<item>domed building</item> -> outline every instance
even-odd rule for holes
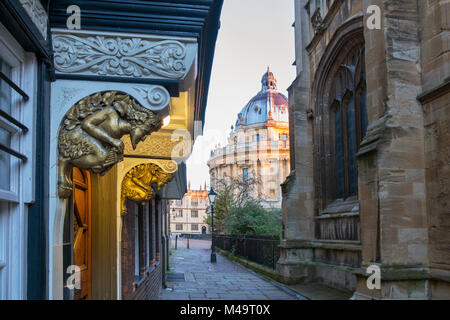
[[[229,136],[227,145],[223,147],[219,145],[212,151],[208,164],[210,170],[211,186],[215,187],[219,181],[231,181],[239,178],[245,181],[257,181],[252,189],[250,196],[260,200],[262,205],[266,208],[281,208],[281,189],[280,185],[286,178],[290,171],[289,150],[289,125],[288,102],[286,97],[277,90],[277,81],[269,67],[261,80],[262,88],[243,108],[239,113]]]

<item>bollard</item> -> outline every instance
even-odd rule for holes
[[[177,243],[178,235],[176,235],[175,240],[175,249],[177,249]]]

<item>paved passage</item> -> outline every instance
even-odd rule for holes
[[[173,255],[170,256],[171,264],[170,273],[167,284],[168,288],[164,290],[161,299],[174,300],[204,300],[208,299],[217,300],[223,299],[224,300],[277,300],[298,299],[295,295],[281,289],[272,283],[254,274],[239,264],[230,261],[217,253],[217,264],[210,264],[210,241],[200,240],[190,240],[189,250],[186,247],[186,242],[178,240],[178,250],[173,250]]]

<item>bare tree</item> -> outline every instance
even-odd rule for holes
[[[260,180],[251,176],[245,179],[242,175],[237,177],[227,177],[219,179],[214,179],[214,188],[217,194],[214,206],[214,210],[215,228],[219,233],[224,231],[225,224],[225,219],[233,207],[241,207],[245,205],[248,202],[260,203],[260,194],[257,193],[257,186]],[[204,222],[211,226],[211,219],[209,216]]]

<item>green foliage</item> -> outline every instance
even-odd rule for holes
[[[259,204],[253,201],[249,201],[240,206],[232,207],[225,219],[225,232],[228,234],[251,235],[280,235],[282,230],[281,223],[281,210],[266,210]]]
[[[245,181],[241,178],[235,179],[217,180],[215,190],[217,194],[214,206],[214,225],[216,233],[236,234],[245,235],[276,235],[281,236],[282,229],[281,214],[281,209],[266,210],[260,205],[256,199],[250,197],[249,195],[254,193],[252,191],[259,182],[255,179],[251,178]],[[205,221],[211,228],[211,217],[209,214]]]

